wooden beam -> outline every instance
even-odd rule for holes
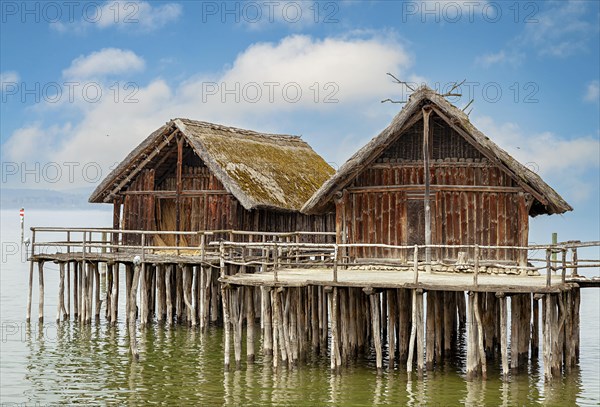
[[[431,112],[431,108],[427,106],[422,108],[424,126],[423,127],[423,153],[424,175],[425,188],[424,205],[425,227],[425,245],[431,245],[431,218],[430,195],[430,166],[429,162],[430,158],[429,139],[430,139],[429,120]],[[431,272],[431,248],[427,247],[425,250],[426,271]]]
[[[153,190],[146,191],[125,191],[120,194],[123,195],[148,195],[160,198],[176,198],[177,194],[177,191]],[[185,190],[180,192],[180,196],[185,197],[200,197],[208,195],[228,195],[231,193],[226,190]]]
[[[181,202],[182,180],[182,171],[183,149],[183,137],[181,136],[177,138],[177,157],[176,180],[176,230],[180,232],[180,222]],[[176,235],[176,245],[179,246],[179,235]]]
[[[523,193],[522,189],[517,187],[503,187],[485,186],[463,185],[442,185],[430,184],[430,192],[445,191],[468,192],[478,192],[501,193]],[[380,186],[369,186],[348,188],[347,191],[351,193],[391,192],[410,191],[425,192],[425,184],[415,184],[413,185],[402,185]]]
[[[116,230],[120,229],[121,213],[121,209],[122,197],[115,197],[113,201],[113,229]],[[118,240],[119,234],[117,233],[111,233],[111,243],[114,245],[118,244]]]
[[[115,187],[111,191],[107,196],[103,202],[110,202],[110,200],[114,199],[116,193],[121,189],[137,175],[156,155],[160,153],[161,149],[165,146],[169,144],[177,132],[178,131],[173,131],[156,147],[153,150],[143,161],[136,165],[132,171]]]

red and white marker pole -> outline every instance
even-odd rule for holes
[[[24,208],[21,208],[19,212],[20,219],[21,233],[21,244],[25,243],[24,242],[24,220],[25,212]]]

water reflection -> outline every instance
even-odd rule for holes
[[[543,366],[538,362],[531,362],[525,374],[513,374],[506,383],[500,379],[500,369],[495,362],[489,364],[489,381],[464,381],[460,363],[449,361],[420,379],[403,371],[404,366],[377,375],[369,360],[357,362],[337,373],[330,372],[327,357],[308,356],[307,364],[292,368],[286,366],[276,369],[258,352],[254,364],[243,363],[243,370],[224,371],[222,364],[222,330],[210,327],[204,334],[186,327],[153,325],[135,331],[140,350],[140,360],[136,362],[129,353],[129,334],[127,325],[83,324],[76,322],[64,322],[59,324],[30,324],[24,332],[25,378],[26,384],[14,398],[31,403],[145,404],[149,402],[185,405],[298,405],[450,405],[463,404],[468,406],[495,405],[505,406],[538,404],[555,405],[598,404],[598,398],[581,398],[584,391],[580,371],[576,368],[567,378],[548,384],[543,383]]]

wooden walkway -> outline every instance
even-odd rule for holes
[[[324,268],[282,268],[277,271],[277,279],[274,271],[255,273],[239,273],[234,275],[221,277],[220,281],[231,285],[285,287],[305,287],[310,285],[321,286],[388,288],[401,288],[449,291],[497,292],[512,293],[557,293],[573,287],[573,283],[562,281],[561,275],[551,275],[551,286],[547,286],[547,276],[479,274],[477,285],[473,283],[473,273],[449,272],[425,272],[419,273],[419,281],[414,283],[414,272],[385,269],[355,269],[337,270],[337,281],[332,281],[332,270]]]

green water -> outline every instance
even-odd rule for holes
[[[28,268],[19,256],[4,256],[0,276],[1,339],[0,344],[0,402],[2,406],[55,404],[130,405],[158,404],[179,405],[352,405],[495,406],[548,405],[555,406],[600,405],[600,301],[598,289],[582,289],[581,314],[581,358],[579,367],[566,378],[544,385],[542,364],[531,363],[527,372],[512,376],[508,382],[500,381],[498,361],[490,362],[488,381],[466,382],[463,370],[464,349],[460,343],[457,357],[420,379],[407,377],[404,366],[377,375],[373,359],[356,361],[336,375],[329,372],[329,356],[309,355],[306,363],[293,369],[281,368],[274,370],[270,361],[263,360],[259,350],[261,343],[257,342],[257,361],[251,366],[244,362],[241,370],[224,371],[222,329],[213,326],[204,334],[188,328],[153,325],[137,331],[140,359],[134,362],[128,352],[129,336],[123,320],[124,292],[120,293],[120,323],[115,328],[103,323],[82,326],[74,321],[55,324],[57,290],[56,265],[46,264],[46,283],[45,324],[25,324],[26,293]],[[68,214],[68,220],[60,219],[61,215],[40,213],[37,223],[100,226],[110,222],[110,214],[87,212]],[[18,225],[9,228],[2,213],[2,239],[4,244],[18,235]],[[33,319],[37,319],[37,283],[34,287]]]

